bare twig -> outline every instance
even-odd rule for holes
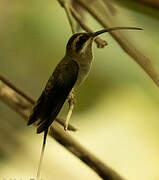
[[[112,31],[110,33],[114,39],[118,42],[122,49],[138,63],[145,71],[149,76],[155,83],[158,87],[159,85],[159,74],[155,69],[152,64],[150,59],[140,52],[140,51],[136,46],[131,43],[129,39],[128,39],[122,35],[121,35],[119,31],[117,33]],[[112,18],[111,20],[107,19],[107,21],[92,7],[87,4],[86,1],[82,0],[76,0],[81,6],[82,7],[92,15],[104,28],[112,27],[114,26]]]
[[[73,16],[83,29],[88,32],[93,32],[93,31],[90,27],[86,25],[80,16],[74,9],[73,7],[70,7],[71,12]],[[107,42],[106,41],[101,39],[102,38],[97,37],[95,40],[96,43],[98,48],[102,48],[106,46],[107,44]]]
[[[85,163],[97,173],[102,179],[107,180],[125,180],[113,170],[107,166],[91,153],[88,151],[83,147],[79,144],[72,138],[66,133],[63,133],[60,128],[51,127],[50,135],[54,135],[53,136],[57,141],[71,152],[76,156],[82,161]]]
[[[72,137],[56,124],[56,126],[51,126],[49,134],[52,137],[58,142],[82,161],[98,174],[102,179],[107,180],[124,180],[117,173],[102,162],[92,154],[74,140]],[[6,104],[19,114],[26,120],[27,120],[30,113],[31,105],[31,103],[24,97],[19,93],[18,93],[13,89],[7,86],[4,82],[0,81],[0,99]]]
[[[58,0],[62,7],[64,8],[68,18],[72,31],[73,34],[77,32],[76,29],[76,27],[74,23],[72,15],[70,11],[70,0]]]
[[[0,79],[1,81],[12,89],[24,98],[30,103],[33,105],[34,105],[35,101],[35,100],[19,88],[16,86],[10,81],[2,75],[0,73]],[[59,118],[54,119],[61,125],[64,127],[64,122],[66,121]],[[72,131],[76,131],[77,129],[71,125],[69,123],[68,130]]]

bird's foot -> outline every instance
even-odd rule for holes
[[[66,119],[65,123],[64,124],[64,130],[67,131],[69,122],[70,119],[72,114],[75,102],[74,90],[72,90],[69,95],[68,97],[69,109]]]
[[[71,118],[72,112],[73,112],[74,104],[70,104],[68,113],[66,119],[65,123],[64,124],[64,130],[67,131],[70,118]]]
[[[64,125],[64,129],[66,132],[68,128],[68,124],[65,123]]]

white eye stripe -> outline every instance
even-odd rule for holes
[[[84,35],[82,34],[81,33],[78,37],[77,35],[77,39],[76,37],[72,44],[72,48],[75,52],[76,48],[76,44],[78,40],[79,42],[80,37]]]

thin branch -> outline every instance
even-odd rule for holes
[[[54,122],[54,126],[51,126],[49,134],[52,137],[64,147],[69,151],[72,153],[88,166],[98,174],[102,179],[107,180],[123,180],[120,175],[117,174],[117,173],[102,162],[99,159],[89,152],[72,138],[72,137],[56,124],[56,126]],[[32,104],[24,97],[19,93],[18,93],[13,89],[7,86],[4,82],[0,81],[0,99],[11,108],[19,114],[26,120],[27,120],[30,113],[31,108]]]
[[[71,12],[73,16],[83,29],[88,32],[93,32],[93,31],[90,27],[86,25],[80,16],[75,10],[73,7],[70,7]],[[106,46],[107,44],[107,42],[106,41],[101,39],[102,38],[97,37],[95,40],[96,43],[98,48],[102,48]]]
[[[57,141],[71,152],[76,156],[83,162],[86,164],[96,172],[102,179],[107,180],[124,180],[121,176],[117,174],[114,170],[110,168],[101,161],[91,153],[83,147],[78,143],[71,137],[66,133],[62,133],[64,132],[59,128],[57,126],[56,130],[55,127],[51,127],[50,135],[54,135],[53,136]]]
[[[76,29],[76,27],[74,23],[72,15],[70,11],[70,0],[58,0],[62,7],[64,8],[68,18],[72,31],[73,34],[77,32]]]
[[[32,97],[27,94],[22,90],[16,86],[9,80],[2,75],[0,73],[0,79],[1,81],[12,89],[24,98],[30,103],[33,105],[34,105],[35,101]],[[58,118],[54,119],[61,125],[64,127],[65,120]],[[71,125],[69,123],[68,130],[72,131],[76,131],[77,129]]]
[[[158,73],[153,66],[150,59],[140,52],[140,50],[130,42],[130,40],[124,36],[118,31],[117,33],[112,31],[113,32],[109,32],[112,36],[119,44],[123,50],[137,62],[145,71],[149,76],[155,83],[159,88],[159,75]],[[86,1],[82,0],[76,0],[79,4],[82,7],[94,17],[97,21],[98,22],[105,28],[112,27],[114,26],[113,21],[112,19],[107,19],[107,21],[93,8],[86,3]]]

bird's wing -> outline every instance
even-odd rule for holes
[[[77,79],[78,74],[78,70],[79,68],[77,62],[73,60],[69,60],[68,62],[59,63],[56,68],[51,77],[47,83],[45,89],[39,98],[35,106],[34,107],[29,119],[28,124],[29,125],[33,123],[39,119],[40,117],[40,121],[38,123],[37,133],[40,133],[47,129],[55,119],[57,116],[63,105],[74,85]]]

